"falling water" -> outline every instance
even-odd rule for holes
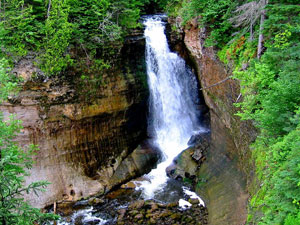
[[[199,113],[196,108],[198,96],[197,95],[197,83],[194,75],[191,71],[185,64],[184,60],[175,53],[170,52],[164,30],[165,28],[160,16],[153,16],[145,20],[146,54],[146,58],[149,90],[150,88],[149,121],[148,132],[153,144],[160,149],[163,155],[162,161],[149,174],[145,175],[146,179],[141,183],[139,188],[142,189],[143,197],[147,199],[152,198],[164,191],[168,178],[165,171],[179,153],[188,147],[187,143],[192,135],[205,131],[198,123]],[[73,214],[70,222],[66,222],[64,218],[58,223],[62,225],[75,224],[79,221],[83,224],[88,223],[101,225],[115,221],[99,215],[98,211],[90,207],[78,211]],[[198,198],[203,206],[204,202],[196,194],[185,187],[181,187],[183,193],[192,198]],[[190,203],[181,198],[178,203],[184,208],[189,207]]]
[[[147,18],[144,23],[146,27],[144,35],[146,39],[146,57],[148,81],[150,92],[150,101],[149,108],[150,114],[149,119],[148,132],[152,139],[153,144],[160,149],[163,155],[162,162],[146,176],[148,181],[144,181],[141,186],[145,198],[153,198],[155,194],[164,187],[168,178],[165,171],[167,167],[171,164],[173,160],[180,152],[188,147],[187,143],[193,134],[198,133],[202,130],[198,122],[199,115],[196,108],[197,94],[197,84],[195,77],[191,71],[186,65],[183,59],[176,54],[170,51],[164,31],[165,27],[160,17],[155,17]]]

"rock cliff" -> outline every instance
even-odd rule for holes
[[[23,121],[22,133],[16,137],[16,141],[24,146],[34,142],[40,149],[34,158],[36,162],[26,183],[39,180],[46,180],[51,182],[46,191],[38,196],[31,195],[27,197],[35,207],[43,207],[56,201],[65,200],[74,200],[104,192],[111,188],[110,179],[121,162],[125,158],[137,147],[146,134],[147,90],[144,60],[144,40],[137,35],[127,39],[119,57],[111,68],[103,71],[99,74],[91,74],[87,78],[81,76],[75,68],[66,72],[61,78],[40,79],[40,71],[34,66],[32,57],[24,58],[17,63],[13,71],[19,76],[24,77],[24,83],[18,95],[10,98],[8,102],[0,105],[0,109],[6,117],[11,113],[15,113],[17,118]],[[118,181],[113,181],[116,186]]]
[[[210,110],[211,142],[210,150],[207,154],[206,159],[198,172],[198,181],[197,190],[206,200],[209,213],[209,218],[210,224],[218,225],[219,224],[244,224],[247,217],[247,211],[248,187],[253,175],[253,167],[250,156],[249,144],[254,140],[256,133],[250,122],[241,121],[235,114],[238,109],[233,105],[241,99],[239,88],[239,81],[229,78],[232,74],[229,67],[220,62],[214,48],[212,47],[205,47],[204,42],[207,36],[207,32],[204,28],[199,26],[198,22],[200,18],[196,18],[184,27],[183,33],[185,45],[189,51],[191,59],[194,63],[201,86],[205,101]]]

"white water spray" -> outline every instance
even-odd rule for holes
[[[146,58],[148,79],[148,83],[150,91],[150,113],[148,134],[153,138],[153,144],[159,148],[163,154],[163,161],[145,177],[150,181],[143,181],[141,187],[145,198],[153,198],[156,192],[162,189],[166,183],[168,178],[165,171],[167,167],[171,164],[173,160],[180,152],[188,147],[187,143],[193,134],[198,133],[202,130],[198,123],[198,114],[196,108],[195,102],[197,98],[197,84],[194,76],[189,68],[185,64],[184,60],[175,53],[171,52],[168,45],[166,36],[164,32],[164,24],[159,17],[152,17],[145,20],[146,54]]]

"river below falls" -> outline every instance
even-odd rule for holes
[[[60,214],[65,214],[57,224],[58,225],[92,225],[133,224],[207,224],[207,211],[203,204],[196,194],[190,191],[188,187],[183,188],[183,182],[172,179],[169,179],[166,184],[164,190],[158,198],[161,199],[149,200],[144,200],[142,190],[136,190],[133,188],[120,188],[106,195],[99,198],[95,197],[85,200],[79,201],[73,204],[67,204],[65,209],[61,209]]]

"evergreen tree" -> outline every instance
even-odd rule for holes
[[[3,114],[0,112],[0,224],[5,225],[10,225],[14,224],[19,225],[33,225],[35,222],[40,223],[47,222],[57,218],[55,215],[43,213],[38,209],[32,207],[29,203],[25,201],[23,195],[31,193],[38,194],[47,186],[48,182],[44,181],[34,182],[26,186],[24,185],[25,177],[29,175],[29,171],[32,167],[33,163],[32,156],[36,151],[36,147],[32,145],[26,150],[18,146],[14,139],[21,128],[21,123],[12,116],[6,121],[4,121]],[[0,61],[0,103],[7,98],[8,94],[12,93],[17,88],[16,83],[12,81],[11,76],[8,75],[8,65],[6,60],[2,59]]]

